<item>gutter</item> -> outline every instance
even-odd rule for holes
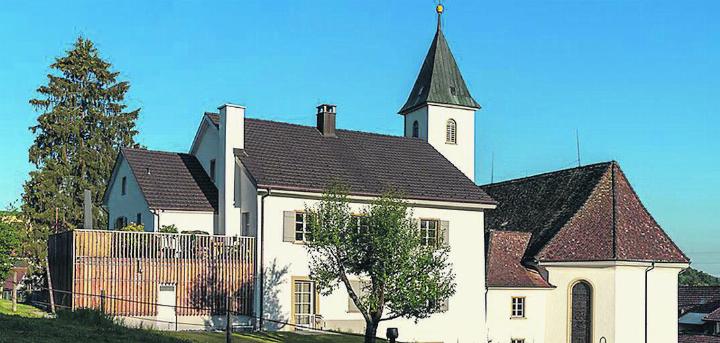
[[[272,189],[267,187],[266,193],[261,196],[261,202],[260,221],[259,234],[260,238],[259,245],[260,258],[259,273],[260,282],[259,289],[259,331],[263,331],[264,323],[264,277],[264,242],[265,210],[265,199],[271,195]]]
[[[644,328],[644,335],[645,343],[649,342],[648,341],[648,273],[654,269],[655,269],[655,263],[653,260],[650,267],[646,268],[645,273],[645,287],[644,291],[645,303],[645,310],[644,308],[645,313]]]

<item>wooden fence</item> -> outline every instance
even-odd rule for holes
[[[236,313],[248,315],[252,313],[254,278],[255,239],[251,237],[239,237],[88,230],[75,230],[52,235],[48,242],[49,265],[57,303],[74,308],[101,308],[110,314],[122,316],[156,316],[158,311],[158,290],[161,285],[174,285],[176,294],[176,315],[181,316],[224,314],[227,308]]]

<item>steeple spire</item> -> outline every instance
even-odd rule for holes
[[[443,104],[475,109],[481,108],[479,104],[472,98],[442,31],[441,26],[441,18],[444,8],[442,4],[437,4],[436,9],[438,16],[437,30],[431,45],[412,90],[405,104],[400,110],[399,114],[406,114],[426,104]]]
[[[438,3],[436,7],[437,17],[438,15],[437,22],[437,30],[440,31],[441,29],[441,16],[444,10],[444,5],[443,7],[442,3]]]

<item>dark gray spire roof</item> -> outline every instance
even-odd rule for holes
[[[413,88],[405,104],[400,110],[399,114],[406,114],[425,104],[430,103],[453,105],[474,108],[480,108],[479,104],[472,98],[441,29],[438,28]]]

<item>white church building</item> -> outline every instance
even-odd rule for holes
[[[471,95],[439,25],[408,99],[398,113],[404,117],[404,136],[393,136],[335,128],[336,116],[343,114],[332,104],[317,106],[315,127],[247,117],[245,106],[223,104],[217,113],[203,113],[189,152],[167,152],[136,149],[121,149],[103,201],[113,230],[133,222],[143,224],[146,231],[158,231],[162,226],[174,225],[181,231],[203,231],[213,235],[256,237],[258,269],[269,282],[257,284],[254,312],[264,318],[327,329],[362,332],[365,322],[342,288],[327,297],[317,294],[309,277],[308,256],[302,242],[308,237],[302,210],[316,203],[328,186],[338,181],[348,185],[353,208],[360,208],[389,188],[405,194],[418,221],[418,229],[430,238],[445,229],[451,250],[450,257],[457,284],[456,294],[448,300],[446,311],[418,321],[398,319],[383,323],[377,332],[384,333],[387,327],[399,327],[401,342],[586,343],[677,343],[677,275],[690,262],[645,209],[617,162],[605,162],[481,186],[475,184],[475,118],[480,106]],[[269,322],[265,325],[272,330],[294,330],[294,326]]]

